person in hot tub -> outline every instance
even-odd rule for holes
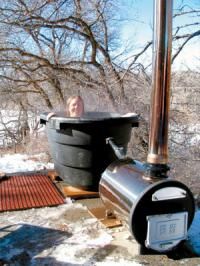
[[[74,95],[69,97],[66,102],[66,116],[69,117],[82,117],[84,114],[84,102],[81,96],[77,95]],[[123,115],[120,116],[123,117],[130,117],[137,114],[134,113],[127,113]],[[47,115],[47,122],[51,117],[56,115],[56,113],[52,112]]]
[[[73,96],[69,97],[66,103],[66,112],[67,116],[72,117],[81,117],[84,113],[84,102],[82,98],[80,97],[82,96]]]
[[[66,108],[65,112],[67,117],[81,117],[84,113],[84,102],[81,96],[78,95],[74,95],[69,97],[66,102]],[[56,115],[56,113],[52,112],[47,115],[47,122],[51,117]]]
[[[66,110],[67,116],[72,117],[80,117],[84,115],[84,102],[81,96],[73,96],[69,97],[66,103]],[[130,112],[120,116],[125,117],[130,117],[136,114]]]

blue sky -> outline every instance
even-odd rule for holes
[[[137,33],[138,38],[136,39],[140,42],[146,40],[144,41],[150,40],[148,39],[152,37],[152,32],[153,12],[153,1],[151,0],[144,0],[136,1],[138,0],[133,1],[129,0],[131,1],[124,1],[126,4],[127,12],[123,14],[122,13],[122,18],[125,17],[128,19],[124,28],[123,36],[124,38],[128,37],[129,38],[133,34]],[[137,24],[137,27],[134,26]]]
[[[153,15],[153,0],[121,0],[121,19],[123,19],[123,28],[121,33],[121,37],[125,45],[128,41],[133,47],[133,51],[136,48],[142,47],[143,44],[152,39]],[[184,69],[186,65],[194,69],[200,64],[198,57],[200,57],[200,38],[196,36],[190,43],[185,46],[184,50],[176,60],[174,66],[175,69],[179,68]],[[186,17],[178,17],[173,20],[173,29],[178,25],[183,25],[191,23],[198,20],[190,15]],[[200,9],[200,4],[199,0],[183,0],[184,4],[191,7]],[[179,5],[181,0],[174,0],[173,8],[175,13]],[[151,48],[147,56],[150,61],[151,59]]]

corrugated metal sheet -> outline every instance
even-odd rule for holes
[[[7,211],[25,209],[41,207],[48,206],[55,206],[64,203],[64,197],[47,175],[39,174],[32,174],[30,175],[20,175],[10,176],[5,179],[0,180],[0,211]]]

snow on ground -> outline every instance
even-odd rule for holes
[[[32,266],[41,265],[63,265],[108,266],[113,265],[118,266],[134,266],[141,265],[136,262],[125,259],[118,254],[112,255],[109,254],[109,245],[112,239],[111,235],[95,218],[89,218],[75,219],[78,212],[87,212],[85,207],[80,204],[69,203],[57,207],[34,209],[28,210],[17,212],[9,212],[0,214],[0,235],[1,239],[0,244],[0,259],[11,262],[18,263],[12,265],[28,265]]]
[[[32,266],[41,265],[65,265],[74,266],[78,265],[91,266],[133,266],[142,265],[124,255],[123,252],[115,251],[115,247],[111,243],[113,238],[112,233],[101,224],[97,219],[93,218],[89,215],[86,207],[79,203],[72,203],[71,199],[66,199],[66,204],[55,207],[49,207],[19,211],[6,212],[0,213],[0,260],[6,261],[12,264],[8,265],[28,265]],[[12,155],[6,155],[0,158],[0,170],[9,173],[32,171],[53,168],[53,164],[42,163],[43,154],[32,156],[17,154]]]
[[[34,156],[30,156],[23,154],[18,154],[6,155],[2,157],[0,157],[0,171],[7,173],[23,172],[28,171],[34,171],[48,169],[52,169],[54,168],[54,164],[52,163],[44,163],[44,160],[45,154],[42,153]]]
[[[76,266],[80,265],[89,266],[135,266],[140,265],[131,254],[127,252],[127,246],[123,249],[114,245],[112,241],[115,236],[112,231],[105,228],[100,222],[89,215],[85,206],[77,202],[73,203],[70,199],[67,199],[66,204],[55,207],[49,207],[20,211],[0,213],[0,260],[9,261],[10,265],[28,265],[32,266],[41,265],[61,265]],[[9,173],[32,171],[53,168],[53,164],[43,163],[44,154],[31,156],[19,154],[13,155],[6,155],[0,158],[0,170]],[[197,211],[193,222],[188,234],[188,243],[198,256],[200,255],[200,211]]]

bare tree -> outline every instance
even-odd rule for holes
[[[83,88],[91,89],[97,91],[101,91],[107,99],[111,106],[115,109],[122,103],[128,104],[128,98],[125,87],[124,82],[127,73],[142,74],[149,84],[151,80],[148,71],[149,65],[144,62],[141,63],[140,59],[151,46],[152,42],[151,40],[143,46],[140,52],[129,55],[132,59],[128,66],[120,61],[120,56],[112,52],[119,46],[118,21],[118,2],[109,0],[86,1],[68,0],[49,1],[45,0],[39,1],[9,0],[0,3],[0,27],[3,28],[4,35],[3,42],[0,47],[1,77],[3,81],[10,81],[12,85],[12,92],[29,94],[38,96],[47,108],[52,109],[54,106],[63,105],[65,97],[73,88],[78,91]],[[198,26],[198,22],[194,22],[189,25],[180,25],[176,24],[174,31],[174,42],[179,41],[179,46],[174,45],[176,50],[173,56],[173,61],[180,54],[184,46],[192,39],[199,35]],[[198,18],[199,10],[185,5],[185,1],[181,1],[181,5],[174,15],[174,19],[181,16],[194,15]]]
[[[0,14],[0,23],[7,33],[6,43],[2,44],[0,50],[2,69],[3,67],[1,78],[8,81],[9,80],[17,85],[15,91],[19,93],[26,93],[39,94],[48,108],[52,109],[54,104],[62,104],[68,89],[68,84],[72,87],[90,87],[94,89],[103,89],[113,107],[116,108],[120,99],[125,97],[123,82],[110,54],[111,49],[116,45],[117,39],[116,35],[110,26],[113,22],[112,1],[50,1],[30,1],[17,0],[1,3]],[[56,103],[52,99],[56,99]]]
[[[148,144],[148,128],[151,78],[151,64],[141,59],[152,47],[152,40],[143,44],[140,51],[133,51],[127,55],[125,51],[118,55],[116,51],[119,46],[119,15],[118,1],[106,0],[50,0],[31,1],[27,0],[8,0],[0,3],[0,26],[1,30],[0,53],[0,74],[1,82],[0,93],[9,99],[17,100],[20,109],[20,104],[31,109],[37,108],[38,110],[51,109],[63,106],[65,97],[73,92],[85,91],[89,94],[89,89],[104,99],[105,104],[110,105],[113,110],[120,108],[122,112],[134,111],[141,115],[141,127],[135,131],[134,140],[134,155],[139,150],[145,158]],[[178,9],[174,10],[173,49],[173,63],[180,56],[187,44],[192,40],[196,40],[200,34],[198,27],[199,23],[198,19],[200,13],[198,5],[188,6],[187,1],[181,0]],[[175,125],[181,121],[181,108],[173,104],[172,119]],[[191,23],[184,23],[178,18],[190,15]],[[171,134],[171,139],[175,142],[175,135]],[[190,109],[190,113],[194,114],[194,110]],[[173,128],[175,134],[178,128]],[[188,113],[184,110],[184,116]],[[184,133],[188,133],[185,128]]]

